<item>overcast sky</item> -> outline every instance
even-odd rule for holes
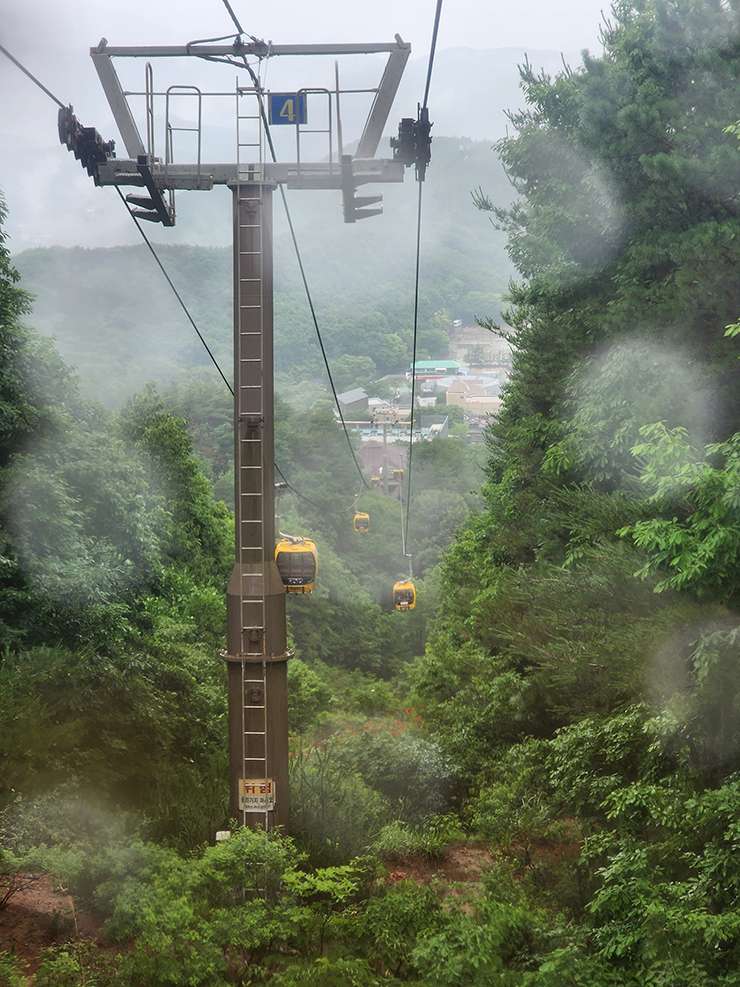
[[[222,0],[125,0],[119,3],[89,0],[0,0],[0,42],[63,103],[71,104],[83,125],[97,127],[105,139],[118,138],[88,51],[105,36],[111,45],[176,44],[234,34],[235,26]],[[112,189],[94,189],[88,176],[58,142],[56,127],[57,106],[0,53],[0,183],[10,214],[5,227],[13,252],[29,246],[59,244],[88,246],[135,242],[138,235]],[[245,33],[277,43],[392,42],[396,33],[412,45],[412,59],[427,64],[436,6],[435,0],[379,0],[361,4],[348,0],[281,0],[260,4],[231,0],[231,5]],[[436,51],[462,47],[477,49],[513,48],[526,50],[549,49],[574,53],[586,48],[599,54],[599,29],[609,5],[602,0],[520,0],[515,4],[493,4],[483,0],[444,0]],[[434,108],[434,75],[429,103]],[[410,112],[406,106],[390,120]],[[231,87],[235,73],[226,67]],[[144,83],[141,62],[135,63]]]

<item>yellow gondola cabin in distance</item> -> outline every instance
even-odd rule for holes
[[[359,512],[354,515],[353,527],[356,532],[365,533],[369,531],[370,523],[369,515],[367,513]]]
[[[275,559],[281,579],[287,593],[312,593],[317,571],[318,558],[315,544],[312,540],[305,538],[284,537],[276,544]]]
[[[394,584],[393,593],[394,604],[397,611],[414,609],[416,601],[416,595],[414,583],[410,579],[397,582]]]

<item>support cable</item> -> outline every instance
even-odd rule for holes
[[[283,184],[279,184],[281,196],[308,304],[330,385],[338,413],[353,461],[363,484],[366,488],[370,489],[355,453],[346,423],[339,402],[337,393],[330,369],[328,358],[321,334],[317,317],[296,235]],[[256,91],[260,109],[260,113],[273,162],[277,162],[277,157],[268,119],[265,110],[263,98],[263,90],[258,78],[251,67],[245,59],[244,63],[252,79]]]
[[[116,191],[127,209],[156,263],[181,306],[183,311],[209,356],[224,383],[233,397],[234,389],[225,375],[189,311],[183,299],[164,266],[141,224],[134,214],[120,188],[116,186]],[[280,189],[283,194],[283,200],[305,288],[325,362],[326,357],[304,270],[284,192],[281,185]],[[59,99],[0,44],[0,52],[8,58],[51,99],[62,109],[66,109],[65,104]],[[355,497],[352,506],[340,511],[329,511],[305,497],[286,480],[282,471],[276,465],[275,468],[288,488],[298,497],[325,514],[345,514],[356,509],[360,494]],[[327,371],[334,395],[336,401],[336,394],[327,363]],[[360,470],[360,477],[364,486],[368,487],[364,476]],[[270,139],[270,149],[275,161],[275,150]],[[342,417],[345,434],[349,438],[346,425]],[[350,445],[356,467],[357,460]],[[341,410],[337,401],[337,406],[341,418]]]
[[[330,510],[311,500],[301,493],[291,485],[280,468],[275,463],[275,469],[282,479],[286,487],[299,498],[313,507],[326,516],[339,515],[348,513],[356,510],[358,502],[362,493],[361,487],[353,503],[349,508],[338,510]]]
[[[161,271],[178,300],[182,308],[232,396],[234,395],[233,387],[223,373],[216,359],[189,312],[184,302],[141,225],[123,196],[120,189],[115,187],[126,206],[145,242]],[[349,508],[335,511],[331,511],[312,501],[303,495],[291,485],[276,463],[274,467],[288,488],[297,496],[327,516],[335,514],[344,514],[355,510],[361,491],[357,495]],[[364,484],[364,476],[362,478]]]
[[[293,243],[311,314],[332,392],[342,426],[354,463],[363,485],[370,490],[364,475],[362,468],[358,462],[341,408],[333,379],[330,371],[328,359],[319,327],[303,264],[283,186],[281,185],[280,190]]]
[[[12,55],[0,44],[0,51],[5,55],[47,95],[62,109],[66,109],[66,106],[49,90],[27,69]]]
[[[264,41],[244,31],[228,0],[222,0],[238,32],[235,38],[236,43],[240,43],[242,35],[246,35],[255,45],[265,45]],[[226,38],[216,38],[212,39],[202,39],[205,41],[213,41],[226,40]],[[190,44],[198,44],[204,42],[190,42]],[[257,57],[263,57],[261,54]]]
[[[212,352],[189,312],[186,305],[157,254],[152,244],[119,187],[115,186],[117,191],[156,262],[175,295],[192,326],[225,384],[233,396],[234,392],[232,385],[225,376]]]
[[[429,57],[426,83],[423,103],[422,107],[426,109],[428,105],[428,99],[437,40],[440,18],[441,14],[442,0],[438,0],[436,10]]]
[[[406,506],[406,523],[402,527],[402,543],[404,556],[410,558],[406,551],[410,519],[412,458],[413,448],[416,374],[416,362],[418,327],[420,268],[421,228],[423,176],[417,173],[419,184],[417,216],[413,332],[411,406],[411,420],[409,432],[408,467],[408,476]],[[442,0],[437,1],[428,65],[424,97],[421,113],[426,113],[441,12]]]
[[[402,522],[403,542],[403,555],[407,557],[406,544],[410,521],[412,462],[413,450],[416,373],[416,362],[418,331],[419,292],[420,274],[420,261],[422,197],[423,182],[420,181],[418,190],[415,275],[413,330],[412,361],[412,378],[408,457],[408,471],[405,530]],[[402,504],[401,509],[403,515],[404,508]]]
[[[146,244],[175,295],[204,347],[219,373],[232,395],[234,394],[232,386],[223,373],[216,359],[198,328],[170,277],[156,253],[153,246],[118,186],[116,186],[116,190],[127,208]],[[62,109],[66,109],[65,105],[0,44],[0,51],[5,55],[47,95]]]
[[[243,29],[236,16],[228,0],[223,0],[224,5],[231,17],[240,35],[244,34]]]

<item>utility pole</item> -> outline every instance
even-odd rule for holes
[[[233,186],[234,253],[235,564],[227,591],[227,649],[222,655],[228,665],[230,811],[243,825],[288,826],[290,811],[288,768],[287,662],[293,653],[287,649],[285,591],[274,560],[275,531],[274,498],[272,188],[267,182]]]
[[[59,136],[98,185],[135,186],[142,191],[125,196],[135,216],[167,227],[175,225],[174,190],[209,190],[220,183],[232,189],[234,226],[234,375],[235,563],[227,591],[227,649],[221,654],[228,667],[230,814],[243,825],[268,829],[288,826],[290,809],[288,768],[287,663],[293,653],[287,649],[285,589],[275,562],[272,194],[276,187],[341,190],[345,223],[378,214],[381,196],[358,197],[355,190],[361,184],[403,181],[405,167],[426,168],[431,140],[428,121],[402,121],[392,160],[374,157],[410,51],[398,35],[391,44],[275,45],[254,39],[246,44],[239,34],[232,43],[197,42],[184,46],[110,47],[104,38],[90,53],[129,157],[116,158],[113,141],[104,142],[95,129],[82,127],[69,107],[59,111]],[[206,59],[248,70],[253,83],[236,87],[236,162],[210,163],[201,160],[201,108],[204,96],[225,96],[223,92],[205,93],[188,83],[157,92],[150,62],[146,64],[144,92],[123,92],[112,58]],[[259,62],[278,56],[379,54],[389,55],[354,156],[345,155],[341,140],[339,68],[334,88],[307,89],[292,93],[268,93],[247,61]],[[268,115],[272,125],[291,124],[295,134],[295,161],[263,161]],[[303,136],[326,133],[328,144],[320,160],[308,161],[300,146]],[[174,143],[178,131],[197,136],[195,160],[176,162]],[[326,127],[308,128],[306,111],[310,97],[329,107]],[[197,127],[185,126],[170,106],[182,98],[197,103]],[[145,97],[146,144],[142,139],[127,97]],[[155,154],[156,109],[163,104],[163,156]],[[257,107],[251,114],[242,114],[240,104],[247,96]],[[254,129],[254,139],[241,139],[241,127]],[[253,155],[250,161],[240,161],[243,152]],[[336,101],[336,128],[331,114]]]

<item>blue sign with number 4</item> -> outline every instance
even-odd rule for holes
[[[306,93],[270,93],[269,98],[269,120],[271,125],[281,125],[286,124],[295,126],[297,123],[303,125],[307,122]]]

